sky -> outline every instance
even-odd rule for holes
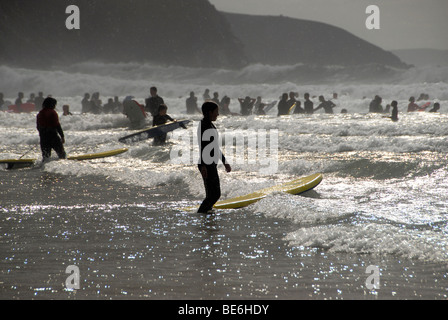
[[[279,15],[328,23],[342,28],[357,36],[386,50],[411,49],[437,49],[448,50],[448,0],[208,0],[220,11],[260,15]],[[379,29],[368,30],[366,26],[366,21],[371,14],[366,14],[366,8],[370,5],[376,5],[379,9]]]

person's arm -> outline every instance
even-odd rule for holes
[[[314,109],[314,111],[316,111],[322,108],[323,108],[323,104],[322,102],[319,106]]]
[[[61,125],[59,124],[60,125],[56,128],[61,138],[61,140],[63,144],[65,143],[65,139],[63,131]]]
[[[65,143],[65,140],[64,133],[60,124],[58,114],[54,110],[52,117],[52,121],[54,124],[56,128],[56,129],[60,136],[63,144]]]

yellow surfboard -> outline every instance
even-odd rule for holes
[[[290,108],[288,111],[288,115],[294,114],[293,113],[294,111],[297,104],[298,103],[294,103]]]
[[[126,152],[129,148],[121,148],[104,152],[87,154],[67,157],[67,160],[86,160],[102,158],[113,156]],[[15,165],[22,166],[31,166],[38,159],[0,159],[0,164],[7,164],[9,170]]]
[[[214,209],[235,209],[245,207],[258,201],[264,198],[268,195],[274,192],[283,192],[291,194],[299,194],[312,189],[318,185],[322,181],[323,177],[321,173],[317,173],[312,175],[304,177],[282,184],[277,185],[272,187],[265,188],[255,192],[246,195],[233,198],[225,200],[219,201],[214,205]],[[186,211],[191,211],[199,207],[189,207],[183,209]]]
[[[221,201],[217,202],[214,207],[216,209],[234,209],[244,207],[256,202],[266,197],[268,194],[279,191],[284,192],[291,194],[299,194],[306,191],[310,190],[317,186],[322,180],[322,174],[318,173],[308,176],[304,177],[282,184],[260,190],[250,194]]]
[[[84,155],[72,156],[67,157],[68,160],[87,160],[92,159],[103,158],[117,155],[125,152],[128,151],[128,148],[119,148],[121,149],[117,149],[99,153],[85,154]]]

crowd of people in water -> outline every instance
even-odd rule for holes
[[[335,109],[338,105],[338,94],[334,92],[331,99],[327,100],[323,95],[311,97],[309,93],[305,93],[301,102],[298,92],[283,93],[279,99],[270,103],[264,102],[261,96],[253,97],[247,96],[243,98],[237,98],[239,105],[239,112],[230,111],[231,98],[226,95],[221,99],[218,92],[211,93],[207,88],[202,95],[202,101],[214,101],[219,107],[220,115],[239,115],[244,116],[253,115],[265,115],[272,109],[277,107],[277,116],[293,114],[312,114],[321,109],[328,114],[333,114]],[[81,113],[98,114],[124,114],[130,117],[130,113],[126,107],[126,102],[135,99],[130,95],[121,102],[118,96],[107,99],[106,104],[101,100],[99,91],[91,94],[85,93],[81,103]],[[150,97],[145,99],[144,105],[140,105],[142,112],[155,118],[161,116],[158,120],[153,121],[154,125],[161,124],[162,118],[167,121],[171,118],[166,113],[168,108],[163,98],[158,95],[157,87],[150,87]],[[383,99],[377,94],[368,106],[369,113],[383,113],[390,114],[392,120],[398,121],[398,104],[395,100],[383,107]],[[21,112],[21,106],[34,103],[36,111],[41,110],[44,99],[43,92],[33,93],[26,99],[23,92],[19,92],[14,104],[17,112]],[[425,111],[431,106],[431,102],[427,102],[422,105],[416,103],[420,101],[424,102],[429,100],[429,95],[422,93],[416,100],[413,96],[409,98],[409,102],[406,112]],[[187,114],[201,114],[197,96],[192,90],[185,102]],[[0,111],[8,111],[8,104],[4,99],[4,95],[0,92]],[[62,105],[63,116],[72,115],[69,105]],[[428,112],[439,112],[440,105],[437,101]],[[347,109],[342,108],[340,113],[348,113]],[[317,98],[318,103],[312,102]]]

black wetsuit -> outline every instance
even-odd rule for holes
[[[197,111],[197,98],[195,97],[190,97],[186,99],[186,104],[187,114],[195,114]]]
[[[314,105],[312,101],[310,100],[305,100],[304,104],[304,108],[305,108],[304,112],[308,114],[313,114],[314,110],[313,107]]]
[[[157,115],[158,109],[161,104],[164,104],[164,99],[157,95],[154,97],[150,97],[147,99],[146,100],[145,111],[150,112],[153,117]]]
[[[319,110],[317,109],[323,108],[325,112],[325,113],[329,114],[333,114],[333,109],[336,105],[331,101],[330,101],[326,100],[328,101],[324,101],[313,111]]]
[[[64,134],[59,121],[58,115],[54,109],[47,108],[43,108],[37,115],[37,128],[39,132],[40,138],[40,143],[43,159],[47,159],[51,157],[51,150],[54,149],[58,155],[59,159],[65,159],[66,155],[61,138],[64,139]]]
[[[161,125],[164,124],[169,121],[175,121],[168,115],[156,115],[153,119],[153,126]],[[154,137],[154,145],[161,145],[165,144],[167,135],[165,132],[164,134]]]
[[[287,115],[290,107],[289,106],[287,100],[280,100],[278,104],[278,116],[283,115]]]
[[[199,172],[205,166],[207,173],[207,177],[203,179],[206,193],[206,197],[203,201],[198,211],[200,213],[206,213],[213,208],[214,204],[218,201],[221,195],[220,182],[217,167],[219,159],[225,164],[226,160],[219,147],[219,142],[217,129],[209,119],[204,118],[200,123],[198,130],[198,140],[200,152],[198,166]],[[214,154],[216,150],[218,153]]]
[[[392,121],[396,122],[397,120],[398,122],[398,109],[397,107],[393,107],[393,108],[391,116]]]

